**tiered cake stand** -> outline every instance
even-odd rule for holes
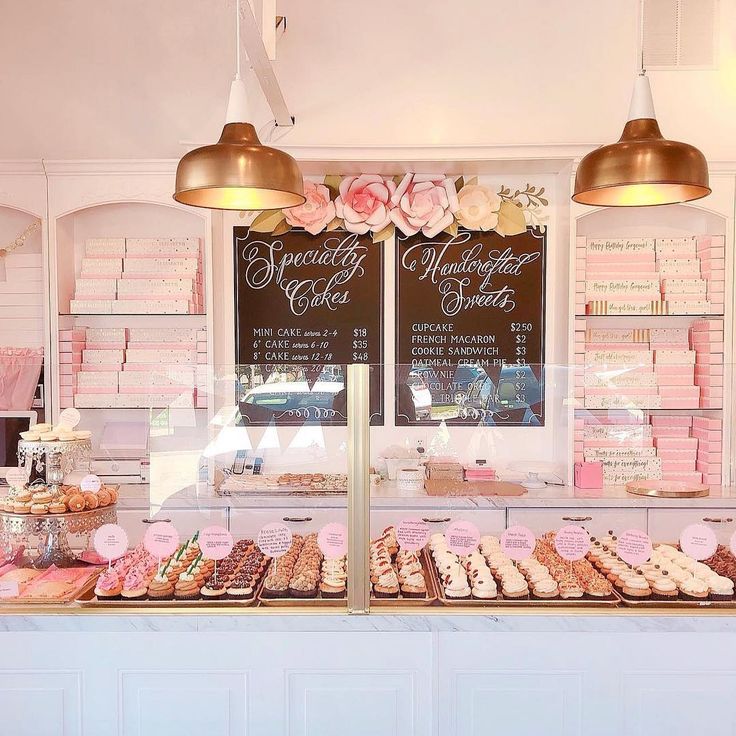
[[[72,567],[80,564],[69,544],[67,534],[83,534],[87,537],[85,548],[89,546],[89,537],[97,528],[108,523],[117,523],[116,505],[86,511],[39,515],[19,514],[0,511],[0,536],[4,547],[15,547],[33,537],[38,538],[38,557],[32,562],[33,568],[44,569],[54,565],[58,567]]]
[[[0,511],[0,539],[6,548],[11,548],[34,538],[38,539],[38,556],[32,563],[35,568],[43,569],[51,566],[68,567],[80,564],[69,545],[68,534],[86,534],[88,544],[91,533],[104,524],[117,522],[115,505],[85,511],[43,515],[23,514]],[[61,485],[65,476],[80,465],[89,461],[92,445],[88,438],[66,441],[30,441],[20,440],[18,444],[18,455],[19,467],[24,468],[30,477],[32,470],[45,481],[47,489],[55,499],[61,494]]]

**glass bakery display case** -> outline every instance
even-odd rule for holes
[[[605,336],[591,329],[583,337],[590,357],[583,365],[465,363],[450,369],[427,365],[331,365],[253,364],[213,368],[197,386],[182,387],[176,367],[159,367],[148,381],[170,380],[171,400],[146,410],[145,458],[119,448],[140,446],[139,429],[112,415],[102,431],[116,438],[116,450],[90,434],[75,409],[64,410],[55,423],[32,423],[10,442],[19,459],[6,472],[10,486],[0,505],[3,563],[0,569],[0,605],[10,610],[128,611],[224,607],[236,611],[423,612],[539,608],[545,610],[729,610],[734,604],[736,499],[721,469],[729,467],[722,430],[722,409],[691,404],[671,408],[649,378],[668,366],[674,375],[696,375],[690,363],[673,363],[702,343],[669,331],[665,347],[654,347],[652,330],[645,330],[624,349],[610,346],[625,334],[607,327]],[[194,407],[179,405],[182,393],[207,390],[209,419],[203,427]],[[99,468],[144,461],[149,477],[124,480]]]

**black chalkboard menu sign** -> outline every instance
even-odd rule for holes
[[[252,232],[246,227],[234,227],[236,358],[239,364],[240,408],[243,423],[255,425],[299,425],[309,422],[331,425],[345,425],[347,417],[346,379],[348,363],[367,363],[376,367],[371,370],[371,423],[382,424],[383,300],[383,243],[373,243],[371,236],[339,231],[333,231],[312,235],[302,230],[293,230],[281,235]]]
[[[430,240],[420,234],[396,239],[396,424],[400,426],[445,421],[450,424],[501,426],[540,426],[544,424],[544,394],[543,377],[545,314],[545,264],[546,234],[532,227],[522,234],[504,237],[495,232],[460,231],[455,235],[443,233]]]

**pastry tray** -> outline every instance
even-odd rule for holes
[[[714,601],[706,600],[702,601],[686,600],[682,599],[668,600],[651,599],[643,600],[633,600],[620,596],[624,606],[637,608],[694,609],[727,609],[736,610],[736,600],[726,601]]]
[[[431,561],[430,566],[435,587],[438,592],[438,599],[442,605],[453,607],[500,607],[531,608],[541,607],[548,608],[560,608],[560,609],[581,607],[592,608],[607,608],[620,606],[621,600],[615,590],[610,597],[600,599],[584,598],[586,597],[565,599],[560,598],[542,599],[531,598],[531,594],[528,598],[520,599],[506,599],[500,596],[496,598],[483,600],[477,599],[449,599],[444,596],[444,590],[439,579],[439,575],[435,565]]]
[[[315,597],[305,598],[295,598],[291,597],[273,598],[263,597],[262,592],[262,585],[259,585],[257,598],[260,605],[271,607],[314,607],[318,608],[329,607],[347,607],[347,588],[345,596],[341,598],[322,598],[319,591]],[[263,581],[268,573],[268,567],[264,572]]]
[[[5,605],[57,605],[63,603],[70,603],[93,592],[100,571],[93,573],[86,583],[68,595],[58,598],[45,598],[29,596],[21,596],[13,598],[3,598],[0,604]]]
[[[389,608],[400,607],[411,607],[433,605],[438,598],[438,593],[439,589],[436,581],[432,573],[433,564],[425,547],[421,552],[419,559],[423,569],[427,591],[427,595],[423,598],[403,598],[400,592],[398,598],[378,598],[371,594],[370,601],[372,607],[385,607]]]
[[[94,584],[76,598],[76,604],[87,607],[96,607],[108,609],[117,609],[148,607],[153,608],[176,608],[180,607],[191,608],[206,608],[223,606],[236,608],[249,607],[256,605],[258,601],[259,592],[266,575],[268,567],[266,567],[254,591],[254,596],[246,600],[237,600],[225,598],[210,600],[205,599],[187,600],[176,599],[168,600],[151,600],[147,599],[131,600],[100,600],[94,594]]]

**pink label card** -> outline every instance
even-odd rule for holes
[[[66,428],[71,429],[75,428],[81,422],[81,416],[79,411],[75,408],[66,408],[59,414],[59,423]]]
[[[680,547],[684,553],[696,560],[701,560],[706,559],[711,556],[716,552],[718,544],[716,536],[712,529],[703,524],[693,524],[684,528],[680,536]]]
[[[617,553],[625,562],[631,565],[639,565],[648,561],[651,557],[653,549],[651,539],[644,531],[636,529],[625,530],[618,538],[617,543]]]
[[[15,598],[19,596],[19,583],[16,581],[7,580],[9,581],[0,581],[0,599],[5,598]]]
[[[396,538],[401,549],[411,552],[418,551],[426,545],[430,536],[430,528],[428,523],[419,518],[408,518],[400,521],[396,528]]]
[[[500,540],[501,549],[511,560],[516,561],[524,560],[532,556],[535,546],[536,538],[533,532],[525,526],[517,525],[508,528],[502,534]]]
[[[102,484],[100,479],[97,475],[89,474],[82,478],[80,484],[80,488],[83,492],[87,492],[96,493],[100,490]]]
[[[559,529],[555,537],[554,546],[559,555],[564,559],[570,561],[574,561],[582,559],[588,551],[590,546],[590,538],[588,533],[583,527],[575,525],[569,525]]]
[[[179,545],[179,535],[176,529],[172,523],[164,521],[159,521],[150,525],[145,534],[143,542],[146,550],[153,556],[159,559],[172,555],[177,549]]]
[[[203,555],[206,558],[214,560],[220,560],[228,556],[234,547],[234,541],[230,532],[222,526],[214,525],[205,528],[201,530],[198,538],[198,542]]]
[[[116,524],[105,524],[98,528],[93,537],[93,546],[102,559],[109,562],[117,559],[121,557],[126,553],[128,546],[128,539],[127,534],[123,528]]]
[[[337,523],[328,523],[319,530],[317,541],[319,547],[326,559],[337,559],[347,555],[347,540],[348,536],[347,529],[343,524]]]
[[[451,521],[445,531],[445,537],[449,550],[458,555],[466,555],[475,550],[479,544],[480,538],[480,533],[477,527],[473,523],[463,520]]]
[[[263,554],[276,558],[283,556],[289,549],[292,543],[292,533],[290,529],[286,524],[279,522],[273,522],[263,526],[258,533],[257,541],[257,545]]]
[[[23,487],[27,481],[29,477],[24,468],[9,468],[6,474],[6,480],[9,485],[15,487]]]

